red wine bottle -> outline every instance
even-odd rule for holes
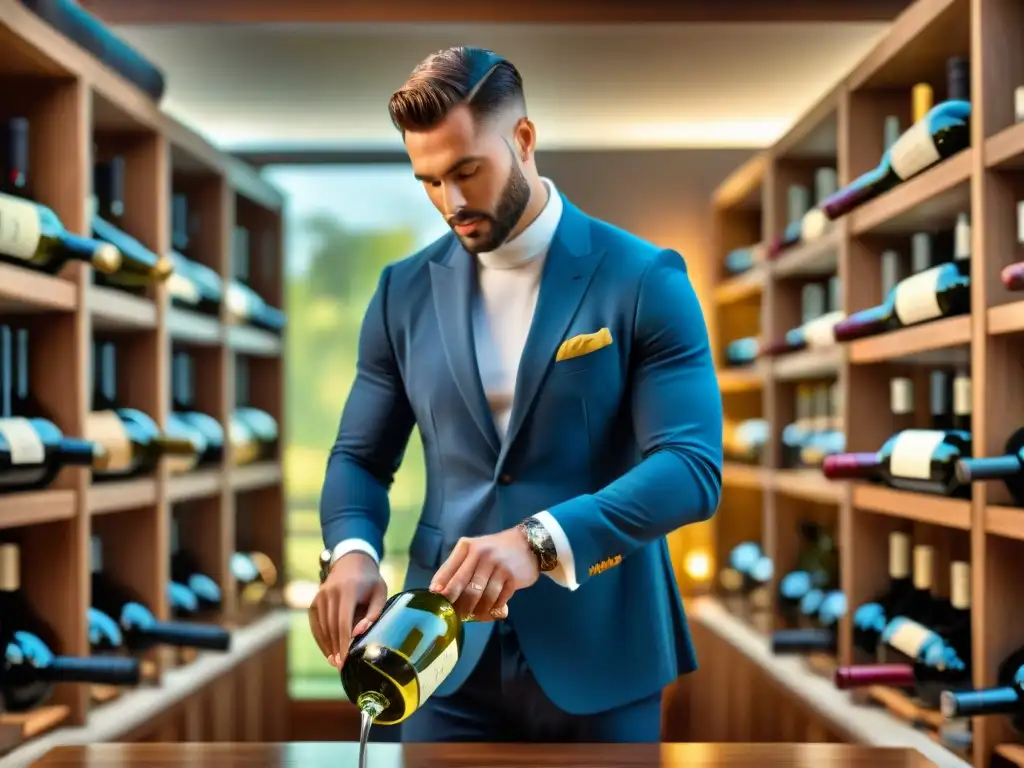
[[[834,326],[835,339],[842,342],[854,340],[940,319],[969,313],[971,308],[970,271],[970,225],[966,212],[958,216],[955,232],[955,248],[953,261],[940,264],[906,278],[898,283],[881,305],[854,313]]]
[[[969,497],[969,486],[960,485],[956,469],[958,461],[971,455],[971,435],[954,429],[949,431],[912,429],[901,431],[889,439],[877,453],[844,453],[826,457],[822,465],[823,473],[830,480],[848,479],[878,481],[899,490],[948,496]]]
[[[0,648],[4,650],[0,667],[0,701],[5,711],[14,712],[28,711],[45,702],[56,683],[86,683],[130,686],[138,684],[140,676],[139,663],[134,659],[84,658],[57,655],[54,632],[33,609],[20,584],[20,550],[16,544],[0,543]]]
[[[958,461],[956,467],[957,478],[960,483],[967,484],[975,482],[998,479],[1003,481],[1016,506],[1024,506],[1024,427],[1017,430],[1008,438],[1004,447],[1005,454],[1000,456],[979,458],[963,458]]]
[[[171,572],[172,581],[185,585],[196,596],[198,604],[196,611],[199,615],[212,613],[222,608],[222,596],[220,587],[210,576],[202,572],[195,557],[180,546],[180,527],[176,519],[172,519],[170,532]]]
[[[853,616],[853,646],[867,658],[876,659],[878,646],[882,634],[889,619],[900,612],[914,590],[910,566],[910,540],[907,534],[900,532],[892,532],[889,536],[889,583],[885,591],[869,602],[858,607]]]
[[[971,117],[969,64],[965,58],[957,57],[947,61],[947,100],[933,107],[895,142],[884,154],[877,167],[859,177],[822,203],[821,208],[830,220],[834,220],[970,146],[970,121]]]
[[[230,650],[231,634],[220,627],[214,625],[159,621],[141,598],[129,588],[113,580],[102,568],[102,549],[98,538],[94,536],[92,544],[92,606],[117,619],[123,634],[125,646],[132,653],[141,653],[159,645],[167,645],[217,651]]]

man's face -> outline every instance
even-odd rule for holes
[[[500,130],[476,125],[468,108],[462,105],[454,109],[438,126],[423,132],[405,132],[405,144],[417,179],[422,182],[432,202],[469,252],[480,253],[494,250],[508,239],[529,202],[530,188],[519,164],[511,137],[503,135]]]

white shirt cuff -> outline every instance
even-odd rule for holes
[[[576,590],[579,586],[576,580],[573,553],[567,537],[563,529],[551,514],[546,510],[533,515],[533,518],[542,524],[551,537],[556,550],[559,564],[555,569],[545,573],[556,583],[572,591]]]
[[[331,567],[343,556],[352,552],[361,552],[369,556],[379,565],[380,561],[380,557],[375,549],[371,544],[364,540],[356,538],[350,538],[341,541],[333,549],[330,562]]]

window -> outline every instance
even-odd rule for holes
[[[287,499],[286,548],[289,602],[295,609],[290,640],[290,691],[292,698],[344,698],[336,671],[328,665],[311,637],[305,612],[318,580],[317,557],[322,548],[318,504],[327,455],[335,437],[338,421],[355,373],[358,336],[362,318],[383,267],[424,247],[448,230],[405,164],[271,166],[263,174],[287,195],[286,228],[286,299],[289,318],[287,345],[287,430],[284,457]],[[382,571],[391,591],[399,591],[404,580],[408,546],[419,515],[425,486],[423,458],[418,436],[414,433],[391,492],[392,518],[386,538]]]

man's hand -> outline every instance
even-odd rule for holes
[[[331,665],[339,669],[343,666],[353,637],[362,633],[380,616],[387,599],[387,587],[380,574],[377,564],[368,555],[358,552],[352,552],[343,556],[335,563],[311,604],[309,611],[309,622],[314,637],[320,649]]]
[[[539,579],[540,571],[536,556],[529,546],[523,533],[515,527],[499,533],[480,537],[460,539],[449,557],[437,572],[431,584],[431,591],[443,594],[454,605],[459,616],[464,618],[471,616],[477,621],[506,618],[508,614],[507,602],[516,591],[531,586]]]

